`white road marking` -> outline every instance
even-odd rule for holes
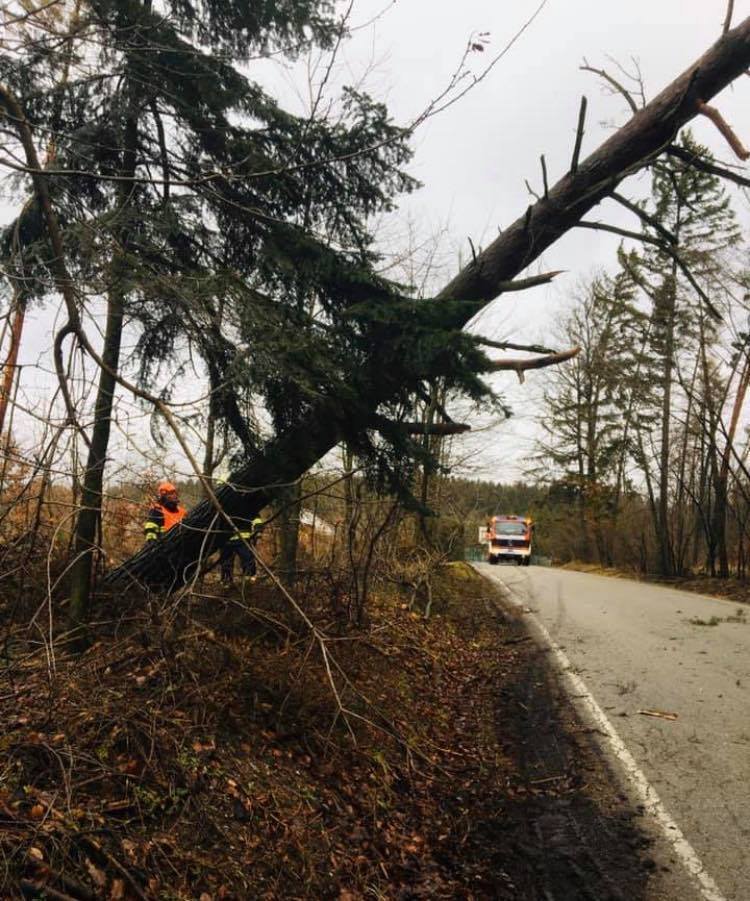
[[[638,765],[621,738],[583,681],[573,670],[571,662],[553,639],[544,625],[524,605],[509,597],[512,603],[527,611],[533,623],[554,657],[563,677],[569,680],[574,703],[580,704],[608,739],[612,752],[621,764],[637,798],[656,821],[686,869],[697,882],[702,896],[707,901],[728,901],[705,868],[697,854],[661,801],[656,791]],[[502,583],[510,595],[512,588]]]

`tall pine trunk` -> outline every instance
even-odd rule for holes
[[[713,517],[713,528],[719,565],[718,575],[722,578],[729,578],[729,559],[727,541],[728,485],[731,458],[734,448],[734,440],[741,412],[750,382],[750,356],[747,356],[741,375],[732,411],[720,468],[716,478],[714,491],[715,495]]]
[[[659,495],[658,504],[657,539],[659,550],[660,574],[666,577],[674,576],[674,557],[671,530],[669,496],[669,458],[671,431],[672,399],[672,386],[674,363],[674,319],[676,303],[677,270],[674,262],[664,294],[665,305],[661,313],[665,322],[663,367],[662,374],[662,406],[661,441],[659,465]]]

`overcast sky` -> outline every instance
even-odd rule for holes
[[[415,156],[410,170],[425,186],[402,203],[400,217],[411,217],[422,234],[446,227],[454,244],[444,262],[452,269],[459,250],[468,255],[470,239],[479,248],[522,213],[530,199],[523,179],[540,188],[539,155],[545,153],[551,184],[564,174],[570,162],[581,94],[590,102],[582,156],[593,150],[630,112],[622,98],[609,95],[595,75],[578,70],[583,60],[614,72],[619,64],[632,71],[639,65],[648,99],[656,95],[719,37],[726,10],[726,0],[550,0],[483,81],[458,102],[420,126],[414,137]],[[477,74],[519,31],[540,6],[540,0],[468,0],[447,4],[424,0],[355,0],[350,22],[356,28],[335,75],[338,82],[357,80],[367,71],[366,89],[386,101],[397,122],[409,123],[446,87],[470,38],[487,32],[487,49],[471,54],[470,69]],[[545,253],[540,268],[568,270],[553,286],[500,299],[480,324],[486,335],[524,340],[545,340],[550,334],[553,315],[565,305],[577,282],[595,269],[612,263],[618,239],[598,233],[574,231]],[[494,453],[485,454],[485,474],[505,480],[519,474],[533,429],[534,397],[545,375],[532,372],[521,389],[510,375],[498,382],[516,412],[514,422],[493,434]],[[741,79],[715,102],[746,143],[750,143],[750,79]],[[51,344],[49,319],[35,310],[31,316],[21,360],[34,362]],[[702,118],[693,125],[696,136],[721,158],[730,159],[730,153],[710,124]],[[291,86],[298,70],[277,71],[262,76],[283,83],[290,106],[296,102]],[[620,210],[604,204],[591,216],[635,227]],[[734,23],[750,14],[750,0],[736,0]],[[644,191],[648,182],[644,176],[629,185],[632,196]],[[0,213],[6,220],[14,211],[7,203]]]

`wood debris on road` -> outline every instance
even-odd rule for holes
[[[678,714],[674,713],[648,709],[642,709],[637,711],[638,714],[670,720],[678,720]]]

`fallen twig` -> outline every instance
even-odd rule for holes
[[[656,710],[646,709],[641,709],[636,712],[642,715],[671,720],[678,720],[678,714]]]

